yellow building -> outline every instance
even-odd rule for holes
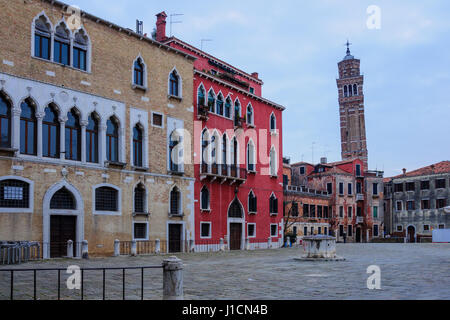
[[[180,135],[193,133],[193,57],[154,41],[145,36],[84,12],[72,11],[71,7],[58,1],[18,1],[0,0],[0,125],[0,241],[39,241],[43,243],[44,257],[64,255],[64,247],[49,244],[64,243],[70,239],[77,243],[88,240],[90,254],[112,254],[115,238],[123,241],[165,239],[172,241],[171,251],[181,250],[181,241],[193,239],[194,199],[194,179],[191,152],[181,153],[182,148],[193,148],[180,140]],[[179,164],[172,152],[180,152],[186,164]]]

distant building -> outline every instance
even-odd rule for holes
[[[445,161],[409,172],[405,168],[402,175],[385,179],[385,193],[386,221],[387,231],[394,236],[406,238],[408,242],[421,242],[423,238],[431,238],[433,229],[444,229],[450,227],[450,215],[445,212],[445,208],[450,205],[450,161]]]

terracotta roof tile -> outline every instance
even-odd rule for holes
[[[408,172],[404,175],[402,174],[388,179],[407,177],[422,176],[436,174],[446,173],[450,173],[450,161],[443,161],[432,165],[421,168]]]

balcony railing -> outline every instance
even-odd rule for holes
[[[235,117],[234,124],[236,128],[243,128],[243,125],[245,121],[244,118],[240,117]]]
[[[210,118],[208,117],[210,108],[208,106],[202,105],[198,105],[198,109],[197,107],[198,112],[198,116],[197,116],[199,120],[204,120],[206,121]]]
[[[312,195],[329,196],[328,192],[326,191],[317,190],[308,188],[304,186],[286,186],[286,190],[292,192],[310,194]]]
[[[356,197],[356,201],[364,201],[364,195],[362,194],[357,194]]]
[[[235,181],[237,180],[242,182],[247,180],[247,170],[234,165],[224,165],[214,164],[210,165],[203,163],[200,167],[201,174],[203,178],[210,177],[216,178],[227,179]]]
[[[356,223],[359,224],[363,224],[364,222],[364,217],[360,216],[357,216],[356,219]]]

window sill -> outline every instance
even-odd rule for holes
[[[210,208],[208,209],[200,209],[202,213],[211,213],[211,209]]]
[[[133,85],[131,86],[133,90],[140,90],[146,92],[148,91],[148,88],[147,87],[135,84],[131,84]]]
[[[139,213],[135,212],[134,214],[133,212],[133,217],[141,216],[145,217],[149,217],[152,215],[149,213]]]
[[[49,63],[66,68],[67,68],[84,73],[88,74],[92,74],[91,72],[86,70],[80,69],[70,65],[67,65],[53,61],[49,59],[48,60],[43,58],[37,57],[33,55],[32,54],[32,58],[40,61]]]
[[[169,213],[169,218],[183,218],[185,216],[184,213],[178,214],[173,214]]]
[[[121,212],[109,211],[95,211],[94,210],[93,215],[104,216],[121,216],[122,214]]]
[[[180,176],[184,176],[185,174],[185,172],[175,171],[173,171],[169,170],[168,173],[169,175]]]
[[[168,98],[168,99],[175,100],[177,100],[181,102],[183,99],[182,97],[178,96],[170,95],[169,93]]]
[[[140,167],[132,166],[132,170],[137,171],[146,172],[150,171],[150,168],[146,167]]]
[[[278,216],[278,213],[270,213],[270,216]]]
[[[248,215],[257,215],[257,212],[248,212]]]
[[[2,155],[13,156],[11,157],[15,156],[16,152],[20,151],[18,149],[10,148],[0,148],[0,155]]]
[[[114,167],[118,167],[122,168],[122,169],[126,167],[127,163],[117,162],[109,161],[105,161],[104,163],[107,168],[111,166]]]

